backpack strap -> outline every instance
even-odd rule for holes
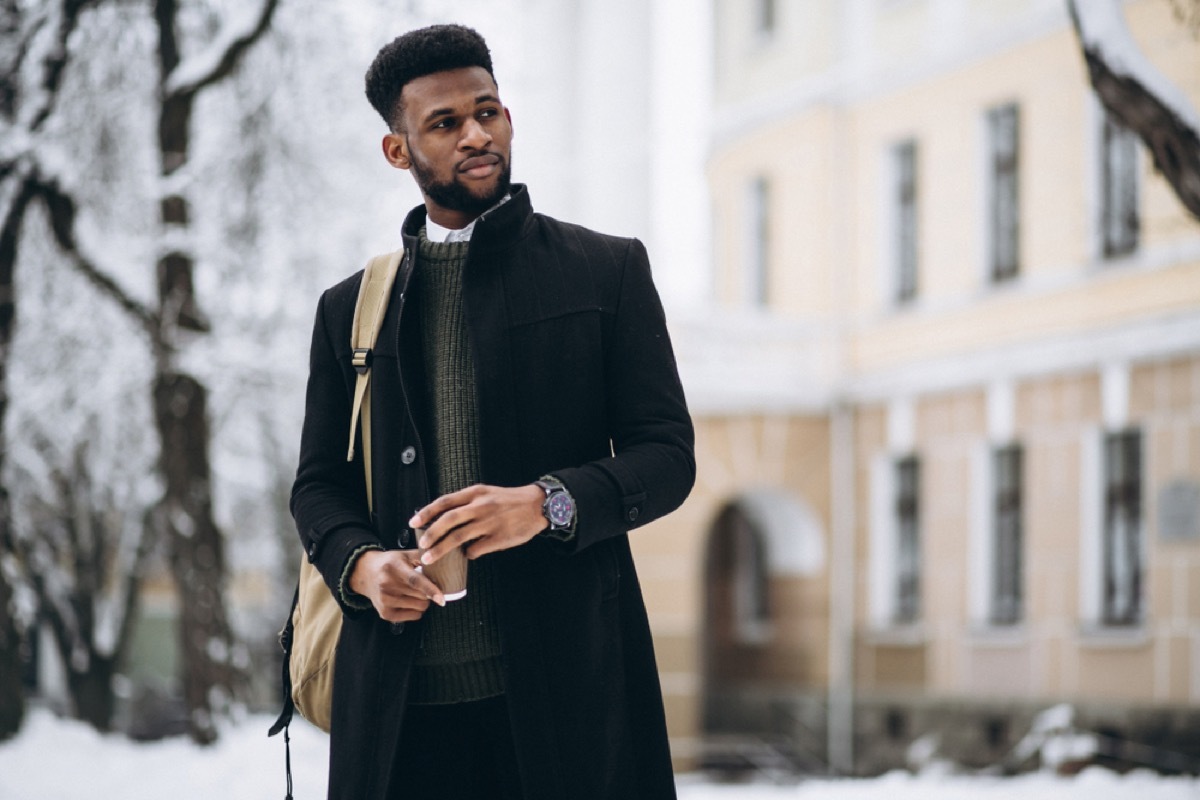
[[[373,257],[365,268],[354,313],[351,335],[352,362],[357,374],[351,416],[347,461],[354,461],[355,439],[360,417],[362,421],[363,454],[369,505],[372,505],[370,450],[370,416],[369,385],[373,351],[387,308],[392,288],[405,251],[399,250],[391,253]]]

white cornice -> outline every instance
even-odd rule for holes
[[[841,395],[855,402],[882,401],[897,395],[927,394],[973,387],[983,388],[997,380],[1020,381],[1050,375],[1102,370],[1114,362],[1132,364],[1200,353],[1200,308],[1188,312],[1022,343],[987,348],[855,377],[843,382]]]
[[[974,39],[960,38],[954,48],[929,49],[927,57],[904,66],[847,57],[829,70],[809,75],[779,91],[729,103],[716,102],[713,126],[709,150],[710,156],[741,137],[782,122],[816,105],[850,106],[895,93],[965,69],[1021,46],[1067,29],[1070,24],[1064,2],[1044,3],[1017,24],[992,30]]]

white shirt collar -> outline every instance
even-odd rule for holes
[[[459,229],[449,229],[440,225],[427,216],[426,223],[426,238],[431,242],[439,243],[446,242],[455,242],[470,241],[475,225],[481,218],[512,198],[510,193],[506,193],[498,202],[463,228]]]

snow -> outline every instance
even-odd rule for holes
[[[202,51],[179,64],[171,73],[166,83],[166,93],[171,94],[192,90],[216,71],[229,51],[245,40],[252,36],[266,10],[266,0],[261,4],[245,4],[238,7],[236,11],[230,13],[230,18],[217,38]]]
[[[1131,77],[1145,87],[1185,123],[1194,129],[1200,129],[1200,117],[1184,93],[1161,73],[1136,43],[1125,21],[1122,0],[1075,0],[1073,7],[1078,19],[1080,36],[1086,48],[1098,51],[1107,65],[1116,75]]]
[[[34,709],[17,739],[0,745],[0,800],[73,800],[79,797],[131,800],[209,800],[261,800],[285,795],[283,736],[268,738],[265,733],[273,720],[264,715],[252,715],[222,729],[219,741],[209,748],[198,748],[182,738],[141,745],[115,735],[101,735],[81,723],[57,719],[47,710]],[[792,785],[743,784],[715,786],[696,774],[679,777],[680,800],[948,800],[1142,800],[1193,800],[1200,795],[1200,778],[1166,778],[1142,771],[1123,776],[1091,767],[1072,779],[1041,773],[1006,779],[958,776],[941,773],[892,773],[876,779],[846,780],[808,780]],[[326,736],[300,720],[292,725],[292,758],[295,798],[299,800],[318,800],[325,796]]]

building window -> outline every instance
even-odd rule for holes
[[[895,461],[896,489],[896,602],[894,608],[893,622],[897,624],[915,623],[920,617],[920,577],[921,567],[919,529],[919,461],[914,455]]]
[[[1019,116],[1017,105],[1007,105],[987,111],[989,188],[989,272],[992,282],[1001,282],[1015,278],[1019,270]]]
[[[777,20],[777,5],[776,0],[757,0],[756,4],[756,31],[761,35],[769,36],[775,31]]]
[[[1129,430],[1105,435],[1104,444],[1104,501],[1102,563],[1103,574],[1101,619],[1104,625],[1137,625],[1142,619],[1142,460],[1140,431]]]
[[[898,304],[913,300],[917,292],[917,180],[916,176],[917,150],[915,141],[908,140],[893,146],[891,154],[893,176],[892,199],[894,211],[894,234],[893,239],[894,255],[895,299]]]
[[[747,191],[747,225],[748,231],[746,252],[747,256],[746,294],[750,306],[765,307],[769,301],[769,254],[771,241],[770,186],[769,181],[764,177],[758,177],[751,181]]]
[[[1023,559],[1022,504],[1023,450],[1019,445],[1011,445],[993,450],[993,572],[990,620],[992,624],[1004,625],[1018,623],[1023,616]]]
[[[1101,218],[1100,222],[1101,250],[1105,259],[1128,254],[1136,250],[1139,242],[1140,222],[1138,214],[1138,144],[1136,134],[1123,126],[1109,114],[1105,112],[1101,138]]]

